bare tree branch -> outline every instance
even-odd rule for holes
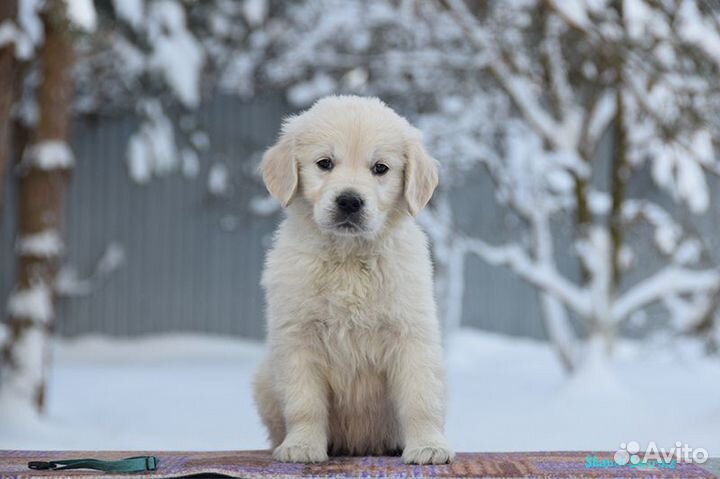
[[[684,294],[701,290],[716,290],[720,284],[720,275],[717,270],[693,270],[670,265],[664,268],[652,276],[641,281],[632,287],[619,297],[612,308],[612,317],[615,322],[621,322],[634,312],[669,295],[678,294]]]
[[[522,278],[537,287],[560,300],[576,313],[582,316],[589,316],[591,312],[590,299],[588,293],[562,276],[550,265],[542,265],[530,259],[520,246],[513,244],[505,246],[494,246],[478,239],[465,239],[465,247],[468,252],[478,255],[490,264],[498,266],[507,266]]]

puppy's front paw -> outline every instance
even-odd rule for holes
[[[454,458],[455,454],[445,442],[431,442],[429,443],[421,443],[410,445],[404,449],[402,457],[405,464],[445,464],[451,462]]]
[[[309,442],[297,441],[290,441],[286,440],[273,451],[273,459],[284,462],[309,463],[322,462],[328,460],[327,447],[324,445],[313,444]]]

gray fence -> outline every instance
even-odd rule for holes
[[[64,335],[102,333],[122,336],[173,331],[194,331],[260,338],[264,335],[262,293],[258,283],[265,250],[280,215],[258,216],[249,212],[248,202],[265,190],[251,174],[254,156],[272,142],[288,108],[278,96],[246,102],[230,97],[216,96],[201,108],[199,115],[210,137],[211,150],[202,158],[199,176],[191,180],[178,173],[155,179],[145,186],[131,182],[125,160],[126,142],[137,126],[137,118],[78,119],[74,124],[73,147],[78,160],[70,188],[67,224],[67,262],[83,276],[90,274],[109,243],[120,244],[126,253],[126,265],[95,284],[89,295],[61,298],[57,330]],[[463,324],[508,334],[544,337],[534,291],[507,271],[485,265],[478,259],[468,259]],[[506,237],[510,227],[494,205],[491,182],[480,172],[474,172],[455,193],[456,215],[463,229],[494,241]],[[12,286],[14,213],[13,191],[9,188],[0,233],[0,301],[3,305]],[[216,197],[208,193],[207,176],[211,163],[222,162],[229,168],[233,193],[227,197]],[[574,267],[560,234],[559,255],[564,255],[563,268]]]

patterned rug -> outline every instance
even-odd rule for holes
[[[508,453],[459,453],[453,464],[438,466],[405,466],[399,457],[337,457],[325,463],[311,465],[280,463],[273,461],[269,451],[188,452],[82,452],[0,451],[0,478],[107,478],[119,475],[86,470],[48,471],[34,471],[27,468],[28,461],[45,461],[80,458],[92,458],[111,460],[140,455],[153,455],[159,458],[159,468],[151,473],[131,474],[133,478],[223,477],[252,479],[269,478],[276,479],[317,478],[572,478],[712,478],[717,477],[699,466],[691,464],[678,464],[645,469],[614,465],[611,452],[530,452]]]

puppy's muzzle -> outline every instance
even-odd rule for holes
[[[348,216],[356,214],[361,211],[364,206],[364,201],[360,195],[356,192],[348,190],[341,193],[336,199],[336,203],[338,211]]]
[[[347,230],[355,230],[362,229],[363,217],[365,203],[363,197],[355,191],[351,190],[345,190],[338,195],[335,199],[335,205],[336,211],[335,215],[336,227]]]

